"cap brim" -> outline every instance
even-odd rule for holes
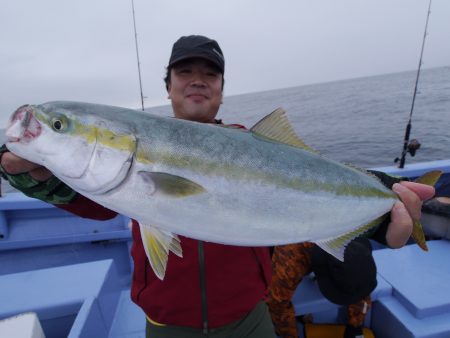
[[[185,60],[194,58],[198,58],[206,60],[210,62],[216,66],[223,74],[224,70],[223,67],[213,58],[200,54],[192,54],[190,55],[185,55],[176,59],[172,60],[168,65],[168,67],[170,67],[179,62]]]

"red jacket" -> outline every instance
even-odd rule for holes
[[[164,281],[160,281],[153,272],[148,262],[143,246],[137,221],[133,221],[132,231],[133,241],[131,252],[134,262],[134,270],[131,291],[131,296],[134,302],[141,307],[149,318],[159,323],[188,327],[202,328],[202,304],[199,266],[198,241],[180,236],[183,253],[183,259],[170,253]],[[239,247],[205,242],[204,248],[206,283],[206,293],[209,328],[215,328],[228,324],[241,318],[253,309],[257,303],[265,297],[265,293],[271,279],[271,262],[268,248]],[[101,206],[80,195],[75,201],[69,204],[58,206],[82,217],[105,220],[114,217],[116,213]]]

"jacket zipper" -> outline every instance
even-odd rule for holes
[[[203,334],[207,337],[209,336],[208,311],[207,305],[206,282],[205,262],[204,251],[204,246],[202,241],[198,241],[199,266],[200,280],[201,301],[202,309],[202,322]]]

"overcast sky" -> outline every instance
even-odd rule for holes
[[[225,96],[336,80],[417,69],[429,0],[188,0],[134,0],[143,89],[146,107],[169,103],[162,80],[173,43],[180,35],[203,34],[219,41],[226,58]],[[9,115],[19,106],[26,103],[36,104],[54,100],[73,100],[140,108],[140,99],[131,0],[0,0],[0,128],[6,127]],[[424,68],[450,65],[450,0],[433,0],[424,55]]]

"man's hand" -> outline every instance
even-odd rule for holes
[[[19,157],[11,152],[5,152],[1,158],[1,164],[4,169],[7,173],[12,175],[24,173],[29,173],[31,177],[39,181],[44,181],[50,178],[52,174],[49,170],[42,166]]]
[[[413,221],[417,221],[420,220],[421,214],[422,202],[433,197],[435,193],[434,187],[418,183],[403,181],[393,185],[392,190],[398,195],[402,202],[397,202],[391,210],[391,222],[389,223],[386,235],[386,240],[388,245],[393,248],[399,248],[405,245],[411,235],[413,227]]]

